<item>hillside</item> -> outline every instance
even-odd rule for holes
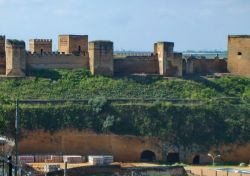
[[[235,77],[225,77],[209,80],[205,79],[191,80],[182,79],[168,80],[156,76],[148,78],[139,77],[127,78],[110,78],[98,76],[91,76],[89,72],[85,70],[76,70],[72,71],[60,70],[42,70],[31,72],[29,77],[21,79],[0,80],[0,93],[2,102],[0,104],[0,134],[11,136],[14,134],[15,118],[15,104],[7,100],[23,99],[39,99],[43,100],[52,99],[88,99],[83,103],[76,103],[68,102],[56,104],[51,103],[43,104],[20,104],[19,108],[21,123],[21,128],[31,131],[41,129],[47,131],[56,131],[66,129],[90,130],[100,133],[111,133],[123,135],[154,136],[170,141],[174,144],[187,146],[194,143],[206,146],[218,144],[250,141],[250,97],[250,79]],[[116,103],[107,101],[107,98],[139,98],[141,99],[150,98],[154,99],[151,103],[127,101],[127,102]],[[157,101],[162,98],[179,99],[198,99],[205,100],[200,103],[195,104],[191,103],[174,104],[168,101]],[[238,97],[241,101],[236,101],[225,99],[220,99],[220,97]]]
[[[99,76],[91,76],[87,70],[38,70],[29,72],[29,77],[17,80],[13,79],[5,80],[0,80],[0,99],[13,100],[17,98],[22,99],[74,99],[74,98],[78,99],[91,98],[99,96],[110,98],[154,98],[156,99],[161,98],[184,99],[202,99],[224,97],[230,96],[231,97],[246,97],[250,96],[250,79],[235,77],[225,77],[209,81],[204,79],[194,80],[176,79],[178,80],[167,80],[156,76],[148,78],[139,77],[127,78],[110,78]]]

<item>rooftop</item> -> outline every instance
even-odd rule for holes
[[[227,37],[232,38],[250,38],[250,35],[230,35]]]

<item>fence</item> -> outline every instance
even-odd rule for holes
[[[190,171],[192,175],[199,176],[250,176],[250,174],[237,173],[233,172],[226,171],[220,170],[216,170],[216,168],[187,168],[189,169],[186,169]]]
[[[0,156],[0,176],[39,176],[31,171],[31,170],[29,171],[20,166],[18,166],[14,163],[12,161],[12,157],[10,156],[7,158]]]

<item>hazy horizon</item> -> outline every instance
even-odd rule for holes
[[[53,50],[57,50],[57,36],[60,34],[85,34],[89,35],[89,40],[106,39],[113,41],[115,50],[152,51],[154,42],[159,41],[170,41],[175,42],[175,50],[179,51],[190,50],[227,50],[227,36],[230,34],[250,34],[250,22],[248,24],[250,11],[250,1],[242,0],[188,0],[190,1],[178,0],[174,1],[168,0],[139,0],[129,2],[124,0],[93,0],[89,1],[85,0],[63,0],[59,1],[53,0],[0,0],[0,35],[6,35],[7,38],[25,40],[27,48],[29,39],[36,38],[49,38],[53,39]]]

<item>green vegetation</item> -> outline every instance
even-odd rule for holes
[[[240,97],[250,97],[250,79],[234,77],[225,77],[217,79],[213,81],[201,80],[184,80],[180,79],[176,80],[165,80],[157,76],[148,78],[139,77],[129,78],[115,78],[115,79],[99,76],[91,76],[87,70],[74,70],[70,71],[66,70],[39,70],[29,72],[30,77],[25,79],[17,80],[12,79],[6,80],[2,80],[0,83],[0,98],[6,100],[19,98],[20,99],[55,99],[90,98],[98,96],[109,98],[167,98],[202,99],[207,99],[215,97],[235,96]]]
[[[60,104],[20,104],[20,110],[21,124],[22,128],[29,130],[43,129],[51,132],[66,128],[74,128],[79,130],[90,129],[98,133],[112,133],[124,135],[153,136],[159,137],[165,140],[169,140],[172,144],[187,146],[192,142],[204,146],[209,146],[212,144],[217,144],[250,141],[250,106],[249,102],[250,92],[250,80],[245,78],[231,77],[224,77],[210,81],[206,80],[165,80],[158,77],[151,77],[150,79],[136,78],[110,78],[98,76],[91,76],[88,71],[76,70],[72,71],[58,70],[44,70],[28,73],[34,77],[17,80],[4,80],[0,82],[0,93],[2,101],[0,105],[0,134],[10,135],[14,133],[14,128],[15,106],[10,100],[17,98],[26,99],[53,99],[86,98],[89,100],[84,103],[72,103],[68,102]],[[204,102],[197,104],[175,104],[163,101],[157,101],[161,98],[189,98],[202,99]],[[116,102],[110,102],[106,98],[155,98],[154,103]],[[244,100],[235,100],[215,99],[221,97],[226,97],[229,96],[238,97]]]

